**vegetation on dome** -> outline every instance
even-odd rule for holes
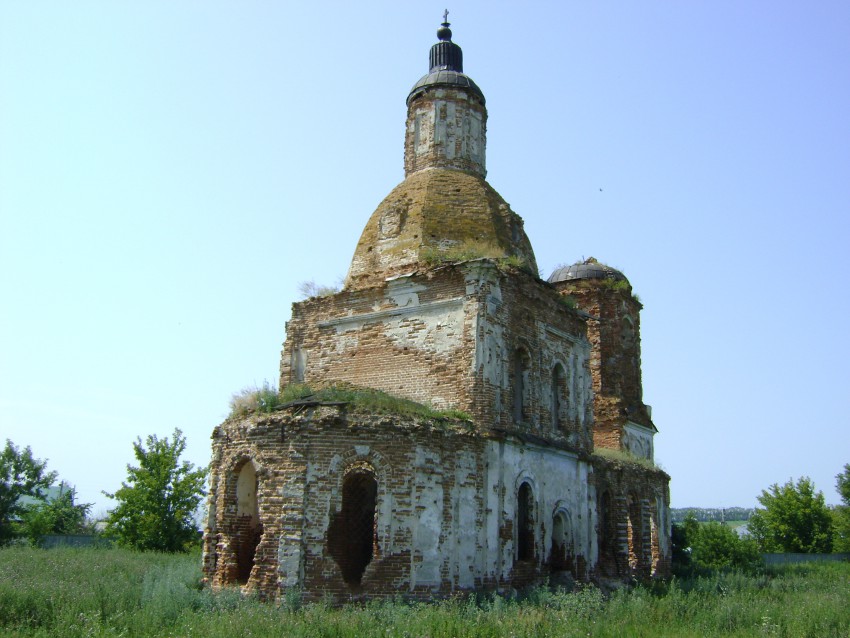
[[[594,280],[594,282],[604,287],[614,291],[621,291],[628,292],[632,289],[630,284],[627,280],[621,279],[605,278],[603,279]]]
[[[230,402],[230,417],[245,416],[252,413],[269,413],[298,402],[335,403],[345,403],[368,412],[380,414],[389,414],[434,419],[471,421],[471,417],[465,412],[458,410],[438,410],[426,405],[407,399],[396,397],[378,390],[340,383],[323,386],[315,389],[306,384],[290,384],[279,391],[266,381],[261,388],[248,387],[233,395]]]
[[[457,263],[479,259],[491,259],[501,268],[514,268],[528,272],[532,274],[526,259],[518,255],[505,255],[505,251],[496,244],[483,241],[471,240],[444,249],[428,246],[423,248],[420,252],[420,259],[427,265],[433,267],[445,264]]]
[[[572,296],[567,294],[559,294],[558,297],[559,302],[565,306],[571,309],[575,310],[577,307],[577,303],[576,299]]]

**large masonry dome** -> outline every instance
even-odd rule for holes
[[[367,223],[356,248],[346,282],[346,288],[359,288],[376,284],[388,278],[416,270],[436,261],[458,261],[478,257],[498,258],[515,257],[532,272],[537,272],[535,257],[521,220],[495,190],[481,177],[457,170],[435,168],[416,172],[395,188],[380,204]]]
[[[375,285],[389,278],[425,269],[438,263],[465,261],[477,258],[512,258],[530,272],[537,273],[536,260],[521,219],[485,180],[486,121],[487,115],[482,90],[463,72],[462,49],[451,41],[452,33],[446,21],[437,32],[439,42],[431,46],[429,72],[416,83],[407,98],[408,108],[405,141],[405,180],[388,195],[369,219],[357,245],[345,283],[345,289],[357,289]]]

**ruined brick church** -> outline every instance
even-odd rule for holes
[[[303,399],[270,411],[230,417],[214,429],[209,514],[204,537],[204,573],[214,588],[233,584],[273,599],[294,588],[311,599],[398,596],[425,598],[472,590],[508,591],[552,579],[589,580],[647,578],[670,573],[669,476],[652,465],[655,427],[642,396],[639,317],[641,306],[624,274],[592,259],[558,269],[543,281],[521,219],[485,179],[486,106],[483,92],[463,70],[462,53],[445,21],[430,52],[430,68],[408,94],[404,150],[405,180],[389,193],[364,225],[342,291],[293,304],[280,364],[280,387],[353,384],[459,414],[458,419],[364,410],[353,403]]]

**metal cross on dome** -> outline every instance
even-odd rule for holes
[[[444,24],[447,23],[448,17],[449,12],[447,8],[446,10],[445,8],[443,16],[444,20]]]

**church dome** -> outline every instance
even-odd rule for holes
[[[432,46],[429,57],[429,73],[424,76],[414,85],[409,94],[407,100],[408,105],[418,96],[430,88],[440,86],[454,88],[466,89],[478,96],[483,106],[485,102],[483,93],[473,80],[463,72],[463,57],[461,47],[452,41],[452,32],[447,21],[448,11],[444,15],[444,20],[437,32],[438,42]]]
[[[345,288],[362,288],[378,284],[390,277],[429,267],[435,263],[462,261],[483,257],[495,259],[509,257],[518,258],[529,271],[537,273],[536,260],[521,219],[495,190],[479,175],[453,169],[431,168],[412,173],[383,200],[367,222],[356,248],[345,284]]]
[[[413,86],[407,99],[408,103],[427,89],[436,86],[444,86],[454,88],[466,89],[474,93],[479,96],[482,103],[484,103],[485,99],[482,91],[472,79],[464,73],[452,70],[436,70],[425,75]]]
[[[548,279],[548,283],[556,283],[564,281],[581,280],[606,279],[617,281],[628,281],[624,274],[618,270],[602,263],[592,257],[587,260],[570,265],[557,268]]]

